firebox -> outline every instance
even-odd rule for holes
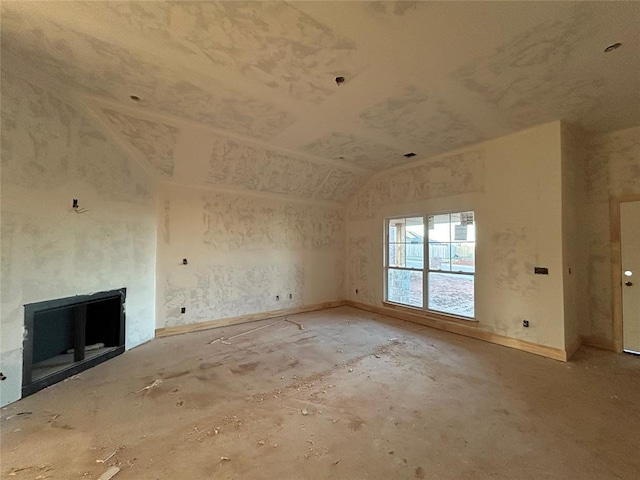
[[[23,343],[23,369],[22,398],[30,395],[44,388],[125,352],[125,308],[126,288],[120,289],[34,303],[25,305],[25,337]]]

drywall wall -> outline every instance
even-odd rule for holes
[[[284,200],[260,194],[234,193],[165,183],[161,188],[159,212],[157,328],[170,327],[340,300],[343,290],[342,275],[344,263],[345,220],[343,210],[335,207],[290,200]],[[186,257],[188,265],[181,263]]]
[[[611,233],[610,198],[633,194],[640,194],[640,125],[632,128],[595,136],[590,139],[586,170],[587,178],[587,198],[584,221],[589,242],[588,247],[588,311],[589,315],[583,324],[581,333],[586,336],[585,343],[613,349],[611,245],[610,238]]]
[[[358,302],[380,306],[383,300],[383,227],[385,217],[453,211],[475,210],[477,225],[477,268],[475,294],[477,328],[498,334],[560,349],[565,349],[563,291],[562,236],[561,123],[557,121],[447,154],[418,161],[408,166],[380,173],[373,177],[353,199],[348,207],[346,298]],[[549,275],[534,275],[534,265],[549,268]],[[530,320],[530,328],[523,328],[522,319]]]
[[[588,241],[584,234],[586,230],[584,208],[586,201],[586,177],[585,173],[587,149],[586,144],[587,136],[576,126],[562,123],[562,233],[564,308],[565,334],[565,346],[569,351],[576,349],[580,342],[580,325],[588,315],[587,274]]]
[[[24,79],[14,74],[15,68],[3,61],[1,83],[1,115],[2,119],[1,156],[1,252],[0,359],[5,380],[0,383],[0,403],[4,405],[20,398],[24,315],[23,304],[123,287],[127,287],[126,312],[126,346],[130,348],[152,338],[154,330],[155,285],[155,243],[156,219],[153,182],[97,130],[81,108],[61,99],[67,96],[50,91],[37,81]],[[89,210],[80,215],[72,209],[72,198],[78,198],[80,206]]]

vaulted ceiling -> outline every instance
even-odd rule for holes
[[[603,132],[640,124],[640,2],[346,2],[45,2],[2,2],[2,60],[63,85],[88,108],[113,139],[162,179],[187,184],[251,190],[340,203],[345,203],[372,173],[559,118],[579,124],[588,131]],[[604,49],[617,41],[623,46],[606,54]],[[410,160],[402,155],[409,151],[418,155]],[[346,77],[341,86],[335,83],[336,76]]]

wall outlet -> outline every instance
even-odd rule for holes
[[[181,307],[181,312],[182,314],[186,313],[186,307]]]
[[[524,328],[528,328],[529,326],[529,321],[527,320],[523,320],[523,326]]]

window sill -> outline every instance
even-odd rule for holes
[[[478,320],[471,318],[461,317],[412,307],[383,301],[382,304],[385,308],[389,308],[400,312],[404,312],[421,317],[433,320],[465,325],[475,327],[479,324]]]

